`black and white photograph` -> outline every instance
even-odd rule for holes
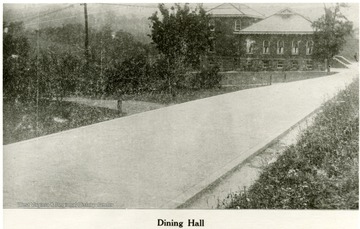
[[[90,210],[110,213],[116,210],[167,210],[163,217],[155,217],[151,223],[138,227],[129,225],[115,228],[159,228],[174,227],[233,228],[210,225],[209,218],[189,217],[177,219],[170,215],[174,209],[191,210],[219,210],[233,214],[245,214],[250,210],[291,210],[326,210],[356,213],[359,209],[359,5],[353,2],[281,3],[222,2],[214,3],[157,2],[149,3],[100,2],[36,3],[3,3],[2,54],[3,210],[9,212],[26,210],[37,213],[43,210],[55,210],[84,212]],[[15,228],[14,216],[5,226]]]

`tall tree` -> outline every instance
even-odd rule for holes
[[[312,25],[315,30],[314,37],[314,43],[315,45],[313,57],[320,61],[325,61],[327,67],[327,71],[330,72],[330,67],[329,61],[342,50],[342,48],[346,42],[345,37],[352,33],[352,29],[353,25],[341,12],[341,8],[347,6],[344,4],[336,4],[335,7],[329,8],[324,5],[325,14],[318,19],[319,20],[314,21]]]
[[[149,35],[156,47],[165,59],[167,71],[165,71],[168,84],[168,89],[175,97],[175,93],[173,89],[181,80],[181,75],[184,75],[184,69],[189,67],[198,68],[200,65],[200,58],[202,54],[206,53],[211,44],[210,38],[211,34],[209,22],[209,17],[200,4],[193,10],[191,10],[188,4],[180,5],[181,4],[176,4],[169,9],[163,4],[159,4],[160,18],[157,11],[149,18],[151,24],[151,34]]]
[[[199,63],[201,55],[206,52],[209,47],[211,34],[209,24],[209,17],[201,5],[197,6],[195,10],[191,10],[188,4],[181,5],[176,3],[170,10],[166,8],[164,4],[159,4],[159,10],[161,14],[161,20],[156,12],[149,18],[152,24],[152,28],[150,36],[155,44],[158,50],[163,54],[171,61],[181,58],[188,64],[195,66]]]

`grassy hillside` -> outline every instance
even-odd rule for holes
[[[150,43],[151,39],[146,35],[150,33],[148,16],[149,18],[152,13],[156,11],[157,4],[153,4],[153,8],[143,7],[128,7],[123,4],[88,4],[88,22],[89,28],[98,30],[104,27],[105,25],[110,26],[113,31],[123,30],[123,31],[131,33],[138,40],[145,43]],[[51,27],[60,27],[67,24],[80,24],[84,25],[84,7],[79,4],[4,4],[4,22],[19,21],[23,21],[26,29],[30,31]]]
[[[262,173],[258,181],[251,186],[248,191],[231,195],[232,201],[228,208],[247,209],[359,209],[359,166],[358,162],[359,142],[359,81],[357,80],[350,85],[347,89],[343,91],[334,99],[324,104],[322,110],[315,119],[314,125],[308,128],[301,136],[297,144],[290,147],[272,164]]]
[[[339,55],[343,56],[349,60],[351,61],[355,61],[354,56],[355,52],[359,53],[358,52],[359,48],[359,39],[354,36],[348,36],[346,39],[346,43],[342,51],[341,51]]]

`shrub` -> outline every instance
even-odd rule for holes
[[[198,89],[207,89],[217,87],[219,87],[221,82],[223,78],[223,75],[218,73],[220,70],[218,66],[212,66],[210,67],[202,68],[199,73],[195,74],[194,75],[192,82],[192,87]]]
[[[31,76],[29,73],[29,68],[31,65],[28,59],[30,51],[30,45],[27,37],[25,36],[23,23],[13,22],[9,24],[7,33],[3,33],[3,85],[4,83],[3,92],[4,100],[8,101],[21,100],[28,100],[29,95],[30,87],[32,80]]]
[[[173,62],[168,61],[164,56],[161,56],[151,67],[149,86],[152,91],[163,92],[172,94],[174,96],[176,95],[178,90],[187,88],[191,88],[191,76],[190,69],[189,65],[185,63],[180,59],[178,59]]]
[[[142,55],[132,57],[128,58],[120,64],[115,64],[111,66],[105,70],[106,80],[106,88],[105,90],[107,94],[112,94],[117,93],[121,90],[121,93],[135,93],[139,91],[146,90],[147,86],[149,82],[149,74],[150,68],[146,58]]]

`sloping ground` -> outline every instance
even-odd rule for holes
[[[43,207],[54,207],[45,203],[109,203],[106,207],[121,208],[175,208],[199,192],[283,133],[321,105],[325,98],[329,98],[351,81],[357,73],[350,69],[338,74],[320,78],[240,91],[185,103],[79,128],[43,137],[4,146],[4,208],[39,207],[28,203],[44,203]],[[80,205],[88,209],[90,205]]]
[[[314,124],[303,133],[297,144],[292,146],[273,164],[266,169],[257,182],[250,187],[249,191],[233,195],[229,208],[272,209],[359,209],[359,166],[358,161],[359,153],[359,81],[357,80],[350,85],[347,89],[341,92],[335,99],[324,104],[321,112],[315,119]]]
[[[39,100],[38,104],[32,103],[14,103],[8,101],[3,104],[3,118],[4,122],[3,129],[3,144],[8,144],[55,133],[79,127],[113,119],[123,116],[116,111],[105,108],[97,107],[91,107],[64,101],[59,101]]]
[[[288,131],[282,136],[275,140],[265,149],[253,155],[237,167],[213,184],[202,191],[182,205],[178,208],[195,209],[213,209],[217,208],[224,209],[230,204],[234,196],[238,196],[242,192],[246,190],[258,180],[261,174],[268,166],[276,161],[279,156],[283,154],[290,145],[297,143],[299,134],[311,125],[315,116],[318,112],[314,112]]]
[[[359,46],[359,39],[357,39],[354,37],[348,36],[346,39],[346,43],[342,51],[338,54],[341,56],[343,56],[349,60],[355,62],[355,59],[354,56],[356,52],[358,56],[358,61],[359,59],[359,52],[358,54]]]

